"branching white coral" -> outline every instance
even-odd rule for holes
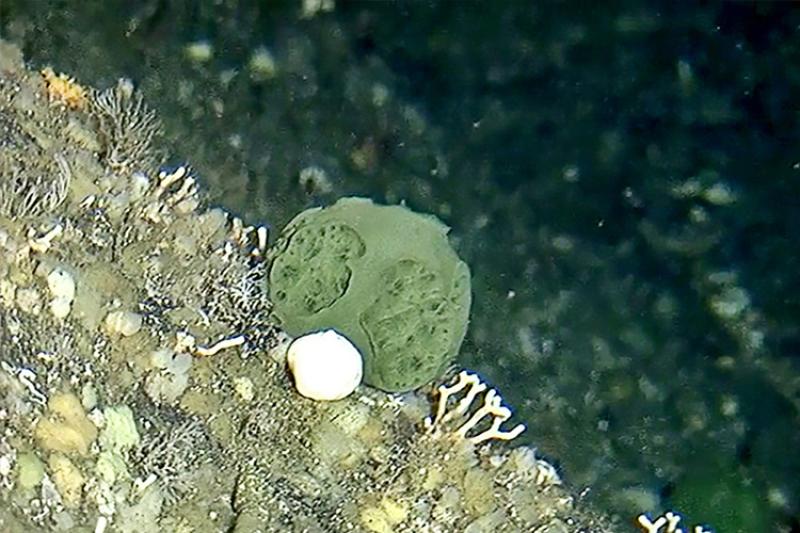
[[[158,183],[152,194],[152,201],[144,207],[142,212],[144,218],[156,223],[161,222],[171,208],[177,212],[186,213],[191,211],[198,206],[196,180],[191,174],[189,166],[181,165],[171,172],[163,170],[158,174]]]
[[[683,529],[678,527],[682,517],[676,513],[669,511],[658,517],[653,521],[645,514],[638,515],[637,522],[645,533],[684,533]],[[691,531],[691,533],[711,533],[710,531],[697,524]]]
[[[426,418],[426,425],[432,433],[437,429],[449,424],[456,419],[462,419],[467,416],[472,405],[480,394],[486,392],[483,396],[483,405],[476,410],[452,432],[453,436],[468,440],[474,444],[478,444],[492,439],[499,440],[512,440],[526,430],[524,424],[519,424],[509,431],[502,430],[500,426],[512,416],[511,409],[502,405],[502,399],[494,388],[487,391],[487,387],[476,374],[471,374],[463,370],[458,377],[458,381],[450,386],[442,385],[438,388],[439,396],[437,412],[434,419]],[[490,427],[472,436],[467,435],[484,420],[490,420]],[[464,391],[462,399],[451,409],[448,405],[448,399]]]
[[[255,257],[263,257],[268,243],[269,231],[266,226],[245,226],[243,221],[238,217],[233,217],[231,227],[231,239],[241,248],[249,250],[250,254]]]

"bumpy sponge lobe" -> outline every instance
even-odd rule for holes
[[[412,390],[439,376],[455,357],[465,336],[471,299],[469,267],[456,255],[447,238],[448,228],[435,217],[416,213],[403,206],[382,206],[362,198],[344,198],[329,208],[305,210],[287,225],[271,252],[269,280],[270,297],[286,331],[293,336],[328,328],[337,330],[353,342],[364,355],[364,379],[367,384],[392,392]]]

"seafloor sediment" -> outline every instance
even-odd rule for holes
[[[493,439],[493,412],[478,420],[473,416],[490,395],[474,375],[463,372],[446,380],[452,387],[428,386],[415,393],[392,395],[362,386],[346,400],[324,403],[304,399],[295,392],[282,360],[286,339],[273,319],[265,289],[264,250],[256,229],[225,211],[206,206],[193,171],[159,149],[159,121],[126,79],[105,90],[94,90],[56,72],[28,70],[18,49],[0,41],[0,407],[0,530],[10,533],[36,531],[221,531],[521,532],[614,531],[614,526],[590,509],[562,483],[555,469],[529,449]]]

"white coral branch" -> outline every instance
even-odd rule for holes
[[[467,414],[470,408],[480,394],[484,392],[483,405],[473,412],[469,418],[452,432],[455,437],[468,440],[474,444],[478,444],[490,440],[512,440],[521,434],[525,429],[524,424],[519,424],[509,431],[502,430],[501,425],[511,417],[511,409],[502,405],[502,399],[494,388],[487,391],[487,387],[477,375],[462,370],[458,377],[458,381],[451,386],[443,385],[438,388],[439,398],[436,415],[433,420],[427,419],[426,423],[431,431]],[[484,431],[468,437],[468,433],[487,418],[492,420],[490,427]],[[464,396],[453,408],[448,410],[448,399],[466,389]]]

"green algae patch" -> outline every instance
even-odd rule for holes
[[[466,332],[471,299],[469,268],[459,258],[447,239],[448,228],[435,217],[416,213],[402,206],[382,206],[363,198],[343,198],[331,207],[305,210],[288,224],[272,251],[269,278],[270,297],[286,331],[293,336],[331,327],[348,337],[362,351],[365,366],[364,381],[370,385],[391,392],[414,389],[437,377],[456,356]]]

